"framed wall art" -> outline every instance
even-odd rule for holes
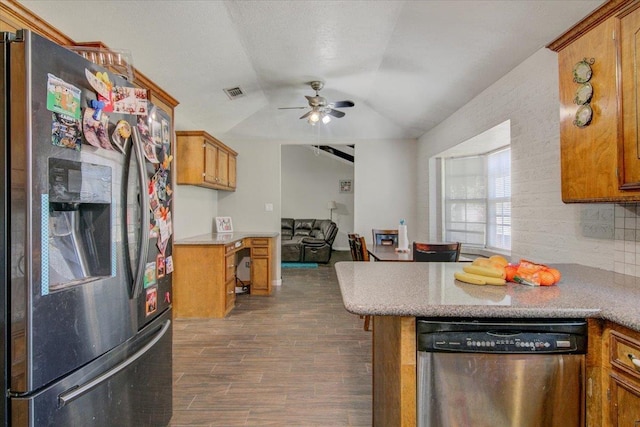
[[[233,229],[231,217],[216,217],[215,221],[216,225],[216,229],[217,233],[233,232]]]
[[[350,179],[346,179],[344,180],[340,180],[339,183],[339,189],[340,193],[351,193],[352,191],[352,180]]]

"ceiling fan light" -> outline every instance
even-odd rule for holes
[[[318,111],[314,111],[310,114],[309,118],[309,122],[314,124],[320,120],[320,114]]]
[[[323,124],[327,124],[331,121],[331,117],[330,116],[325,114],[324,116],[323,114],[322,120]]]

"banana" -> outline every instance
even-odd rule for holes
[[[464,265],[463,270],[468,273],[480,275],[482,276],[493,277],[504,279],[505,277],[505,273],[504,269],[501,270],[497,268],[493,267],[473,265],[465,266]]]
[[[472,265],[485,266],[491,266],[491,262],[489,259],[489,258],[482,257],[478,257],[472,261]]]
[[[464,274],[468,276],[473,279],[481,280],[485,281],[487,285],[506,285],[506,280],[501,278],[484,276],[479,275],[465,272]]]
[[[483,285],[487,284],[486,280],[484,278],[480,278],[474,277],[474,276],[467,273],[461,272],[455,272],[454,275],[455,279],[459,280],[459,281],[477,285]]]

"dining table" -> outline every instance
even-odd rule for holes
[[[398,251],[396,246],[392,245],[373,245],[373,246],[366,248],[370,256],[374,261],[397,262],[413,262],[413,255],[411,246],[407,251]],[[472,262],[473,259],[460,255],[458,262]]]
[[[376,261],[406,262],[413,262],[413,255],[411,247],[406,251],[398,251],[395,245],[373,245],[367,249],[371,258],[372,258]]]

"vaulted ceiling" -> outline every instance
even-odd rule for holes
[[[318,143],[349,143],[355,140],[417,138],[454,112],[528,57],[554,39],[601,4],[603,0],[393,1],[211,1],[100,1],[90,0],[76,1],[22,0],[22,4],[76,41],[102,41],[113,49],[130,49],[135,67],[181,102],[176,111],[176,129],[203,129],[219,137],[271,139]],[[302,109],[283,110],[278,107],[308,106],[304,95],[315,95],[307,83],[312,80],[321,80],[326,84],[319,94],[331,101],[352,100],[356,107],[340,109],[347,114],[324,125],[312,126],[299,118],[308,110]],[[245,95],[234,100],[229,99],[222,89],[240,86]]]

